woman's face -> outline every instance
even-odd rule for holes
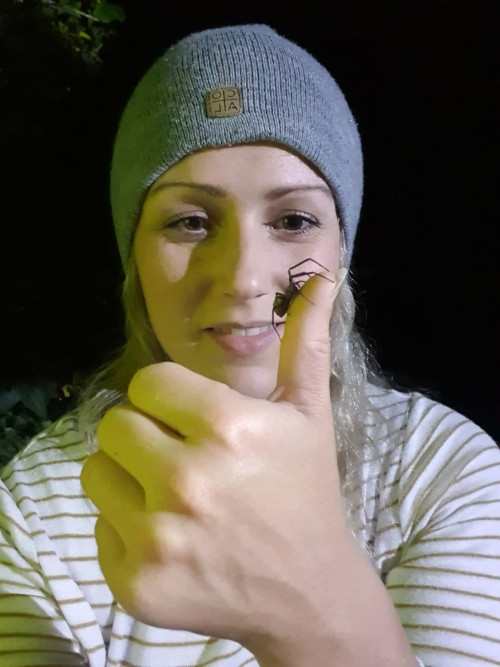
[[[147,309],[153,329],[163,349],[171,360],[205,376],[224,383],[246,395],[265,399],[275,388],[280,350],[280,338],[271,326],[273,305],[277,291],[284,294],[289,282],[288,269],[310,258],[328,268],[333,279],[340,267],[340,233],[335,204],[329,187],[317,172],[296,154],[275,145],[259,143],[204,150],[186,157],[169,169],[152,185],[146,198],[134,240],[134,252]],[[292,273],[323,271],[313,261],[292,269]],[[263,333],[247,330],[268,327]],[[282,337],[284,323],[276,326]],[[286,317],[275,316],[275,321],[282,322]]]

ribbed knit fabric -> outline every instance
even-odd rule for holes
[[[362,201],[363,177],[361,144],[355,121],[340,89],[326,69],[306,51],[264,25],[245,25],[208,30],[188,36],[169,49],[147,72],[136,88],[122,116],[114,147],[111,175],[111,199],[115,230],[123,265],[128,259],[132,237],[147,189],[164,171],[183,157],[203,148],[261,141],[272,141],[297,151],[319,169],[333,191],[346,237],[348,262],[351,256]],[[206,95],[212,90],[227,87],[237,88],[241,95],[241,112],[227,117],[210,117],[207,113]]]

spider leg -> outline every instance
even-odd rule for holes
[[[275,324],[275,312],[273,307],[272,312],[272,325],[281,342],[282,339]]]
[[[329,281],[330,282],[335,283],[335,280],[332,280],[323,275],[319,273],[315,275],[319,275],[319,277],[323,278]]]
[[[307,276],[311,277],[314,275],[318,275],[323,278],[326,279],[331,282],[336,282],[333,280],[331,280],[325,276],[319,273],[313,272],[301,272],[299,273],[293,274],[289,273],[289,277],[291,281],[302,276]],[[307,281],[300,281],[302,284]],[[296,284],[298,283],[293,283]]]
[[[289,310],[288,310],[291,304],[296,297],[299,296],[306,299],[307,300],[311,303],[312,303],[309,299],[302,294],[299,290],[296,290],[295,292],[290,299],[288,306],[287,312],[287,316],[291,316]]]
[[[299,295],[307,300],[312,304],[311,300],[304,296],[300,291],[300,290],[307,280],[300,280],[294,283],[293,280],[301,277],[302,276],[306,276],[310,277],[317,274],[313,272],[302,272],[296,274],[290,275],[290,284],[294,286],[295,292],[290,300],[290,305],[294,298]]]
[[[291,267],[290,266],[289,272],[295,268],[296,268],[309,261],[311,261],[320,266],[327,271],[329,271],[328,269],[318,262],[312,258],[308,258],[306,259]]]
[[[306,276],[310,277],[314,275],[318,275],[323,278],[324,278],[330,282],[335,283],[335,281],[331,280],[320,274],[313,272],[301,272],[296,274],[290,274],[290,283],[295,287],[295,292],[290,300],[289,307],[293,300],[297,295],[302,297],[309,301],[309,303],[314,303],[302,294],[300,290],[304,284],[305,284],[306,280],[300,280],[296,282],[292,281],[302,276]]]
[[[291,273],[291,269],[290,268],[288,272],[289,274],[289,280],[291,281],[302,276],[308,276],[310,277],[316,274],[316,272],[307,272]]]
[[[314,303],[311,300],[306,297],[299,291],[294,295],[294,299],[296,296],[300,296],[310,302],[308,303]]]
[[[319,275],[333,283],[335,282],[316,272],[310,271],[311,272],[304,271],[293,274],[292,271],[307,262],[312,261],[326,271],[330,270],[312,258],[307,258],[289,268],[288,271],[289,283],[285,294],[280,293],[276,293],[272,311],[272,325],[281,341],[279,333],[275,325],[275,313],[280,315],[289,314],[288,310],[295,297],[299,294],[311,303],[314,303],[300,292],[300,291],[306,280],[298,280],[306,275],[308,279],[314,275]]]

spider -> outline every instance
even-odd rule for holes
[[[293,281],[304,276],[310,277],[313,275],[319,275],[315,272],[301,272],[293,274],[292,271],[310,260],[327,271],[328,269],[312,258],[307,258],[288,269],[289,282],[287,287],[285,293],[276,293],[272,313],[272,325],[281,341],[281,338],[275,325],[274,315],[282,316],[286,314],[292,302],[299,293],[302,286],[307,280],[303,280]],[[320,276],[332,282],[335,282],[323,276]]]

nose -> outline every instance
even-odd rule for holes
[[[259,225],[256,229],[245,229],[238,225],[238,228],[229,233],[219,247],[219,255],[217,259],[215,279],[224,295],[238,301],[247,301],[271,293],[273,288],[273,273],[276,269],[276,257],[273,262],[272,244],[271,240],[265,238],[266,234]]]

